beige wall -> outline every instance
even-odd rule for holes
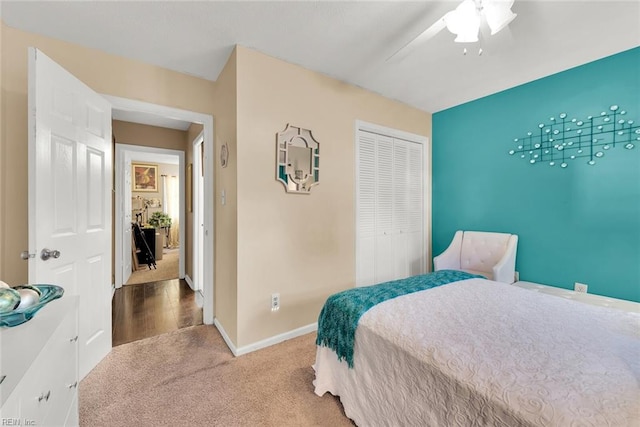
[[[316,322],[321,307],[329,294],[355,286],[355,213],[354,209],[355,121],[360,120],[431,137],[431,115],[403,104],[246,48],[237,47],[237,134],[238,250],[237,260],[238,326],[238,346],[242,346]],[[288,124],[310,129],[320,144],[320,183],[313,188],[310,195],[286,194],[282,184],[275,179],[275,135]],[[274,313],[270,312],[270,298],[275,291],[281,294],[281,309]]]
[[[237,217],[238,213],[237,178],[239,164],[237,154],[237,48],[235,49],[218,78],[214,98],[216,115],[215,120],[215,145],[213,162],[216,164],[214,209],[215,213],[215,262],[214,266],[215,284],[215,316],[224,327],[226,332],[232,341],[237,345],[238,341],[237,327],[239,314],[239,302],[237,290],[238,264],[238,249],[237,245],[238,227]],[[223,143],[227,143],[229,150],[228,166],[224,168],[219,167],[219,158],[220,148]],[[226,205],[221,204],[221,192],[224,188],[226,195]]]
[[[0,277],[11,283],[26,282],[28,264],[18,259],[19,252],[27,247],[27,46],[36,46],[99,93],[134,99],[213,115],[215,123],[214,156],[204,167],[215,165],[215,315],[237,348],[313,323],[327,295],[353,286],[355,281],[354,178],[354,127],[357,119],[431,137],[431,115],[322,75],[241,47],[237,47],[215,83],[75,45],[12,29],[2,24],[2,121],[0,209]],[[286,194],[282,185],[275,180],[275,136],[287,123],[311,129],[320,143],[320,184],[308,195]],[[228,143],[230,156],[227,169],[218,167],[221,143]],[[282,308],[276,314],[269,311],[270,298],[273,291],[281,294]],[[185,145],[187,164],[194,161],[189,140]],[[187,272],[191,271],[190,250],[191,242],[187,241]],[[114,132],[119,141],[126,141],[121,129]],[[227,201],[223,207],[219,197],[224,188]]]
[[[177,150],[186,152],[187,144],[187,131],[159,127],[135,123],[113,120],[112,123],[112,133],[117,143],[153,147],[167,149]]]
[[[212,98],[214,83],[161,68],[72,44],[13,29],[2,23],[2,101],[7,108],[2,109],[2,186],[0,192],[2,211],[0,245],[0,276],[9,283],[23,283],[27,281],[27,262],[19,260],[19,253],[28,248],[27,221],[28,210],[27,195],[27,48],[31,45],[37,47],[99,93],[139,100],[214,115]],[[11,185],[7,183],[6,177],[11,177]]]

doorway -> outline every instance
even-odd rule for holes
[[[179,178],[185,176],[185,152],[180,150],[126,144],[121,142],[116,142],[115,151],[116,196],[115,205],[116,238],[115,287],[117,289],[126,284],[140,283],[178,278],[185,279],[185,243],[186,232],[185,187],[184,179]],[[153,172],[153,187],[137,192],[133,170],[148,168]],[[175,214],[167,215],[169,204],[174,197],[168,193],[170,181],[177,182],[178,200],[172,203],[172,210],[176,205],[180,208]],[[161,224],[153,219],[158,215],[164,218],[170,218],[168,224]]]
[[[181,121],[201,124],[203,128],[202,136],[203,144],[202,154],[204,164],[208,165],[202,175],[202,197],[200,201],[202,208],[202,260],[214,260],[213,231],[214,217],[213,178],[214,172],[213,151],[213,117],[209,115],[133,100],[106,95],[102,95],[112,104],[113,110],[126,113],[137,122],[149,116],[160,117],[169,121]],[[203,324],[213,324],[214,318],[214,271],[213,262],[202,262],[202,272],[201,289],[198,293],[203,310]],[[122,228],[123,222],[121,217],[120,220],[116,220],[115,249],[116,271],[122,271]],[[115,178],[116,205],[122,192],[125,178],[117,173]],[[121,286],[123,277],[116,277],[113,282]],[[122,210],[122,206],[116,206],[116,217]],[[183,276],[188,282],[191,278],[181,270]],[[205,197],[206,193],[213,196]],[[184,262],[181,268],[185,269]],[[183,171],[181,176],[185,176]]]
[[[120,221],[118,229],[122,232],[120,268],[116,271],[117,285],[112,300],[112,346],[116,346],[190,326],[202,324],[202,304],[197,306],[195,292],[185,281],[186,230],[185,201],[185,144],[191,123],[186,123],[170,128],[158,126],[154,123],[132,123],[120,111],[114,111],[112,126],[116,150],[114,172],[119,182],[116,201],[115,221]],[[174,145],[176,149],[152,147],[138,144],[159,143]]]
[[[98,94],[36,48],[29,48],[28,122],[29,132],[29,247],[54,247],[64,253],[66,258],[45,263],[34,260],[29,263],[29,281],[35,283],[58,283],[72,294],[89,294],[90,298],[81,299],[79,314],[80,379],[110,351],[111,345],[110,287],[115,288],[115,278],[110,274],[113,251],[121,251],[122,233],[116,233],[117,243],[112,238],[113,198],[113,155],[111,147],[111,111],[121,110],[132,114],[149,115],[203,124],[205,145],[205,163],[212,163],[206,168],[204,177],[205,193],[212,196],[205,203],[204,257],[210,260],[214,260],[213,233],[213,134],[213,116],[137,101]],[[209,262],[204,269],[203,302],[203,319],[205,324],[214,324],[214,297],[213,262]],[[57,204],[60,209],[56,216],[52,215],[51,205],[37,208],[33,201],[46,200]],[[61,118],[60,127],[65,129],[53,132],[48,121],[53,114]],[[61,155],[51,160],[51,147],[54,136]],[[73,191],[53,191],[62,183]],[[57,167],[64,160],[74,163],[68,167]],[[36,92],[55,97],[55,102],[45,96],[36,96]],[[44,160],[46,167],[35,164],[37,159]],[[81,194],[86,201],[70,198]],[[65,238],[64,242],[54,241],[54,237]],[[82,272],[75,271],[82,261]],[[54,223],[50,220],[54,217],[62,220]]]

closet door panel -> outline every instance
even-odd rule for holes
[[[358,243],[359,247],[357,252],[356,267],[356,286],[368,286],[376,283],[376,271],[375,260],[376,254],[375,250],[376,240],[375,236],[359,238]]]
[[[406,259],[408,266],[408,276],[412,276],[426,273],[426,267],[424,261],[424,256],[425,246],[422,233],[412,232],[407,235],[407,255]]]
[[[356,286],[367,286],[375,283],[375,247],[376,225],[376,140],[375,135],[361,132],[358,141],[357,189],[357,202],[356,215],[357,219],[356,240]]]
[[[376,233],[378,236],[383,235],[391,235],[393,230],[393,204],[394,200],[393,185],[393,139],[385,136],[376,135],[376,169],[375,173],[376,191],[376,216]]]
[[[376,172],[375,176],[376,184],[376,211],[375,274],[375,281],[378,283],[393,280],[394,276],[393,239],[393,206],[394,198],[393,189],[393,138],[376,135]]]
[[[390,233],[378,235],[375,242],[375,282],[380,283],[396,279],[395,278],[395,266],[393,252],[393,236]]]
[[[407,262],[408,260],[411,275],[422,274],[426,272],[426,266],[424,260],[426,249],[425,235],[424,231],[426,214],[424,211],[424,194],[425,190],[424,181],[424,162],[423,145],[416,143],[409,143],[408,148],[408,158],[407,165],[409,185],[408,186],[408,232],[409,236],[407,240],[408,244],[408,249]]]
[[[409,155],[409,147],[410,143],[404,140],[394,139],[393,146],[393,237],[394,279],[409,277],[408,248],[407,234],[409,223],[409,170],[407,166]]]
[[[394,274],[394,279],[399,279],[411,276],[410,272],[408,239],[407,233],[401,231],[394,235],[393,244]]]
[[[394,235],[407,231],[409,223],[409,200],[410,180],[408,164],[409,154],[409,143],[401,140],[394,140],[393,145],[393,224]]]

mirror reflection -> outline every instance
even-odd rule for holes
[[[310,130],[287,125],[284,131],[277,134],[277,146],[278,152],[276,170],[277,175],[276,179],[283,183],[287,192],[307,194],[311,191],[312,186],[318,184],[319,178],[319,144],[313,137]]]

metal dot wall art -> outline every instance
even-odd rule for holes
[[[611,105],[608,110],[594,116],[589,116],[583,120],[568,117],[566,113],[561,113],[556,117],[550,117],[548,123],[541,123],[537,125],[537,129],[527,132],[526,136],[514,139],[515,148],[508,151],[509,155],[517,156],[532,165],[543,164],[553,167],[567,168],[571,162],[580,159],[584,159],[588,165],[595,165],[597,161],[603,158],[608,150],[618,147],[631,150],[640,145],[640,126],[627,117],[627,112],[616,105]]]

